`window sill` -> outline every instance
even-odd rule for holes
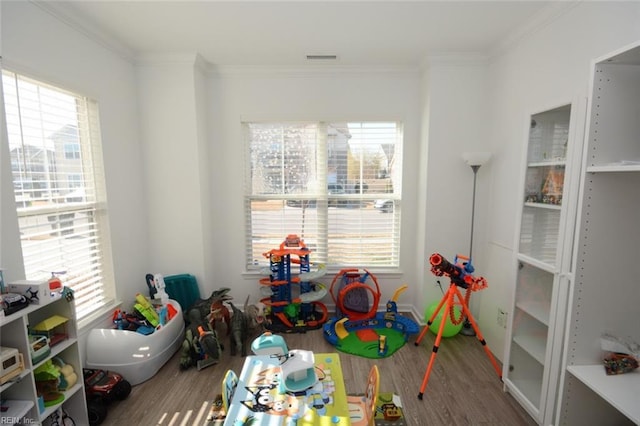
[[[329,268],[326,273],[324,277],[332,277],[336,275],[340,270],[349,268],[356,269],[367,269],[371,273],[377,277],[396,278],[402,277],[405,273],[399,269],[385,269],[365,268],[349,267],[345,267],[341,269]],[[250,270],[242,272],[242,276],[247,279],[257,279],[257,277],[264,277],[269,276],[264,274],[259,270]]]
[[[121,306],[123,302],[115,300],[112,300],[99,308],[93,313],[78,321],[78,330],[79,334],[83,334],[85,332],[94,328],[98,328],[104,324],[105,320],[113,316],[113,311]]]

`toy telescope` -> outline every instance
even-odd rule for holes
[[[430,271],[437,276],[446,276],[450,278],[451,282],[458,286],[466,289],[469,288],[473,291],[482,289],[487,286],[486,280],[482,277],[475,278],[469,271],[473,271],[473,267],[468,267],[465,265],[457,262],[459,256],[456,256],[456,263],[452,263],[438,253],[435,253],[430,256],[429,261],[432,266]],[[470,261],[466,264],[470,265]]]

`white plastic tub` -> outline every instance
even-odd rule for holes
[[[173,355],[181,346],[184,336],[184,321],[181,307],[177,301],[170,299],[169,303],[174,307],[177,313],[169,322],[149,335],[144,335],[135,331],[112,329],[94,329],[89,332],[86,349],[86,368],[110,370],[120,374],[134,386],[153,377],[157,372]]]

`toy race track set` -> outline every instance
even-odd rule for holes
[[[408,287],[405,285],[396,290],[392,299],[387,302],[385,312],[378,312],[378,306],[381,294],[377,279],[373,274],[366,270],[352,269],[342,269],[334,278],[330,288],[331,296],[335,304],[337,317],[330,320],[323,326],[325,339],[340,351],[369,358],[383,358],[392,355],[408,341],[409,336],[419,332],[418,323],[397,313],[397,298]]]
[[[320,301],[327,293],[326,285],[314,281],[323,276],[326,272],[323,266],[314,271],[311,270],[310,253],[303,240],[296,235],[288,235],[277,249],[273,249],[263,255],[269,259],[268,277],[262,278],[259,282],[263,299],[259,300],[270,310],[266,328],[275,332],[302,332],[321,328],[328,318],[328,312],[326,306]],[[292,265],[299,265],[298,273],[292,271]],[[297,295],[293,294],[296,287]]]

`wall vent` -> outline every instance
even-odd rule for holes
[[[337,60],[337,55],[325,55],[309,54],[311,55],[306,55],[306,59],[309,60]]]

